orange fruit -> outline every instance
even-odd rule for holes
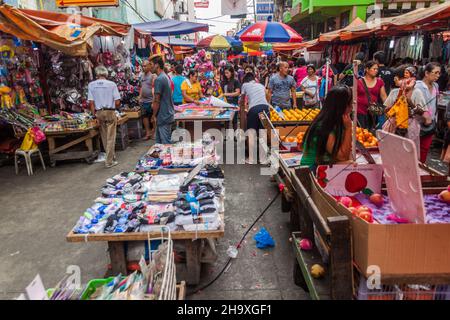
[[[293,137],[288,137],[287,140],[287,142],[291,143],[295,141],[295,138]]]

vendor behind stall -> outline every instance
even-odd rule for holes
[[[350,116],[352,109],[352,91],[346,86],[339,85],[332,88],[324,100],[323,107],[318,115],[314,120],[305,134],[305,139],[303,147],[304,151],[301,164],[310,167],[314,172],[318,165],[325,165],[346,162],[350,160],[352,145],[352,122]]]
[[[101,139],[106,153],[106,159],[105,164],[107,168],[113,167],[119,163],[115,159],[115,150],[116,136],[117,118],[115,110],[120,106],[120,94],[117,85],[113,82],[106,79],[108,76],[108,70],[103,66],[98,66],[95,70],[97,80],[90,82],[88,86],[88,97],[91,113],[96,116],[99,122]]]
[[[188,74],[188,78],[182,83],[181,88],[184,103],[191,103],[200,104],[199,100],[204,97],[203,96],[202,89],[200,83],[198,79],[198,72],[195,70],[190,70]]]

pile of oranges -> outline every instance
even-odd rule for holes
[[[283,109],[284,119],[283,119],[273,110],[270,111],[270,120],[273,121],[312,121],[317,116],[320,111],[319,109],[311,109],[307,108],[309,109]]]
[[[366,129],[364,129],[357,127],[356,132],[356,136],[357,140],[367,148],[377,147],[378,145],[378,141],[376,137]]]
[[[288,143],[292,143],[296,142],[298,146],[300,146],[301,147],[303,143],[303,140],[305,132],[300,132],[295,136],[291,136],[285,137],[287,136],[282,136],[280,137],[282,142]]]

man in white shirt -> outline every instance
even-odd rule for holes
[[[105,164],[108,169],[118,164],[115,160],[115,143],[116,139],[117,117],[115,111],[120,105],[120,94],[115,83],[106,79],[108,75],[108,70],[103,66],[98,66],[95,70],[97,80],[90,82],[88,86],[88,96],[89,104],[92,114],[96,116],[99,122],[101,139],[106,153],[106,157]]]

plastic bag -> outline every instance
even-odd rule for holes
[[[30,129],[32,134],[33,139],[36,144],[40,144],[42,142],[46,140],[46,137],[43,131],[38,127],[34,127]]]
[[[37,145],[34,141],[33,136],[31,129],[28,129],[20,148],[22,150],[27,151],[38,148],[37,147]]]
[[[254,240],[256,241],[256,247],[259,249],[263,249],[269,247],[273,247],[275,246],[275,242],[274,241],[268,232],[263,226],[258,233],[254,236]]]

